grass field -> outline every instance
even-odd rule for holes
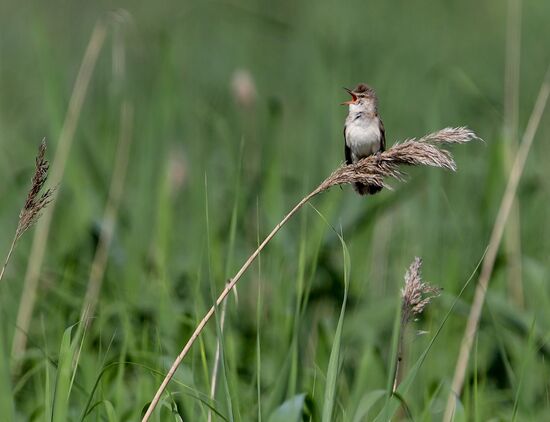
[[[550,4],[547,0],[429,1],[280,1],[92,2],[78,1],[22,2],[0,1],[0,258],[7,255],[33,175],[37,147],[45,136],[51,165],[47,186],[56,188],[56,196],[36,225],[19,239],[0,285],[0,421],[132,421],[141,419],[169,367],[225,284],[288,210],[343,162],[344,87],[367,81],[377,90],[388,144],[448,127],[467,126],[485,141],[452,147],[457,173],[424,167],[407,169],[408,180],[371,197],[358,197],[350,187],[333,188],[312,200],[276,235],[217,312],[182,363],[150,420],[163,421],[443,421],[463,336],[480,273],[513,164],[550,61]],[[550,209],[550,115],[547,109],[534,129],[534,140],[499,244],[477,332],[473,335],[462,393],[457,402],[454,421],[525,421],[550,419],[550,226],[547,222]],[[404,332],[401,390],[390,399],[396,355],[404,273],[416,256],[423,258],[423,278],[444,290]]]

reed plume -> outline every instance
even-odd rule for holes
[[[370,184],[390,189],[392,188],[385,181],[388,177],[403,181],[405,174],[401,171],[400,166],[429,166],[442,168],[456,172],[456,165],[449,151],[442,149],[440,145],[462,144],[478,138],[474,132],[464,127],[457,128],[447,128],[418,139],[409,139],[394,145],[386,151],[365,158],[354,164],[342,166],[332,173],[320,186],[324,191],[334,185],[356,183]]]
[[[440,288],[433,286],[422,280],[421,273],[422,259],[416,256],[403,278],[405,282],[401,292],[402,296],[401,319],[400,331],[398,340],[396,365],[395,366],[394,379],[392,391],[395,392],[399,384],[401,376],[401,365],[403,358],[404,335],[407,325],[423,312],[426,306],[436,297],[440,295]]]
[[[51,200],[53,189],[48,189],[43,191],[48,176],[49,164],[45,157],[47,146],[44,138],[39,147],[39,151],[35,161],[35,171],[32,180],[32,184],[27,196],[24,206],[20,213],[18,226],[16,232],[16,238],[19,239],[27,229],[33,225],[38,219],[41,213]]]
[[[445,145],[463,144],[478,138],[474,132],[465,127],[446,128],[417,139],[409,139],[394,145],[386,151],[365,158],[352,165],[342,165],[321,183],[318,187],[301,199],[287,215],[280,221],[243,265],[222,291],[214,304],[198,324],[190,338],[176,358],[148,407],[142,422],[148,421],[160,400],[162,394],[184,358],[216,310],[263,249],[288,220],[310,200],[317,195],[336,185],[359,183],[379,186],[391,189],[385,180],[390,177],[403,182],[405,176],[400,167],[405,166],[430,166],[456,171],[456,165],[449,151],[440,148]]]
[[[47,146],[44,138],[39,147],[38,153],[35,160],[35,171],[32,178],[32,182],[24,205],[20,212],[19,217],[18,225],[8,253],[4,264],[0,273],[0,281],[1,281],[8,263],[18,241],[21,237],[39,218],[42,212],[50,202],[53,194],[53,189],[44,189],[48,176],[49,163],[45,157]]]
[[[422,259],[416,256],[405,275],[405,285],[402,291],[402,320],[406,323],[411,322],[414,318],[422,313],[424,309],[431,301],[435,297],[439,296],[440,292],[440,288],[433,286],[428,283],[423,281],[421,275]]]

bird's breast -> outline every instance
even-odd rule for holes
[[[368,119],[362,118],[364,119],[356,119],[352,121],[348,121],[346,124],[345,136],[347,145],[351,150],[353,162],[370,155],[374,154],[380,150],[380,141],[381,135],[380,130],[380,126],[378,118]]]

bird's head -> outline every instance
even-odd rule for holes
[[[343,105],[348,105],[350,112],[359,112],[363,111],[372,112],[376,112],[378,104],[378,100],[374,89],[369,86],[365,84],[361,83],[356,87],[352,90],[344,88],[352,97],[352,99],[348,101],[341,103]]]

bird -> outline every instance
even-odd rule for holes
[[[378,111],[378,98],[373,88],[366,84],[360,83],[352,90],[344,88],[352,97],[352,99],[341,104],[349,106],[349,111],[345,121],[344,129],[345,151],[345,158],[346,164],[353,164],[361,159],[374,154],[378,154],[385,150],[385,129]],[[358,182],[353,184],[355,190],[359,195],[374,194],[382,190],[382,186],[364,184]]]

